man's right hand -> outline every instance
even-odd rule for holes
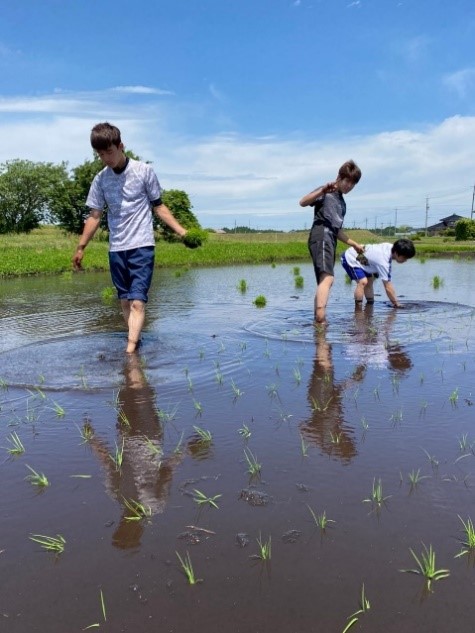
[[[84,250],[82,247],[78,247],[72,259],[73,269],[76,271],[82,271],[82,259],[84,254]]]

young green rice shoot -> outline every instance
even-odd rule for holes
[[[411,548],[410,550],[411,554],[416,562],[418,568],[400,570],[403,572],[412,573],[424,576],[426,583],[427,589],[430,590],[432,581],[440,580],[449,576],[451,570],[445,569],[436,570],[435,553],[431,544],[428,549],[423,542],[423,548],[423,549],[419,558]]]
[[[207,497],[201,490],[194,489],[195,496],[194,497],[194,501],[200,506],[205,504],[209,505],[214,508],[218,509],[219,507],[217,503],[216,504],[216,499],[220,498],[223,494],[219,494],[212,497]]]
[[[180,562],[181,567],[190,585],[193,585],[201,581],[200,579],[196,579],[193,568],[190,556],[188,550],[183,558],[176,550],[176,554]]]
[[[79,431],[81,437],[83,441],[83,443],[89,442],[94,436],[94,431],[90,422],[87,418],[83,423],[82,429],[80,428],[76,425]]]
[[[238,428],[238,433],[244,438],[242,439],[248,440],[251,436],[251,432],[249,428],[246,424],[242,424],[244,425],[239,429]]]
[[[11,443],[11,447],[5,447],[7,451],[10,455],[19,455],[25,453],[25,448],[20,438],[14,430],[6,440]]]
[[[199,437],[199,441],[202,443],[206,443],[208,444],[212,442],[212,434],[210,431],[194,425],[193,428],[195,432]]]
[[[343,434],[340,432],[333,433],[331,432],[330,431],[331,443],[335,445],[340,445],[342,437]]]
[[[472,521],[470,517],[465,521],[458,514],[458,517],[463,524],[464,534],[464,539],[460,541],[463,546],[462,550],[454,557],[458,558],[466,554],[472,554],[475,550],[475,528]]]
[[[300,267],[298,266],[294,266],[293,269],[293,274],[295,277],[300,275]]]
[[[295,367],[294,369],[293,367],[293,374],[294,380],[298,386],[299,385],[300,385],[302,379],[301,374],[299,367]]]
[[[334,397],[330,397],[326,402],[322,401],[320,401],[312,396],[311,395],[310,401],[311,399],[311,408],[313,412],[322,412],[327,411],[328,408]]]
[[[311,507],[307,503],[307,506],[317,527],[323,532],[328,528],[330,523],[335,523],[335,521],[327,518],[325,509],[321,514],[316,514]]]
[[[362,615],[369,611],[371,607],[370,602],[366,596],[365,591],[364,583],[363,582],[359,604],[360,608],[354,613],[348,617],[348,622],[344,629],[343,629],[342,633],[347,633],[352,626],[358,621],[358,616]]]
[[[469,441],[468,434],[463,434],[458,438],[459,448],[460,452],[468,452],[470,451],[472,447],[472,443]]]
[[[454,389],[454,390],[449,397],[449,401],[454,408],[457,404],[458,398],[458,393],[459,389],[458,387]]]
[[[294,281],[296,289],[297,288],[303,288],[304,286],[304,280],[303,276],[299,275],[297,277],[296,275]]]
[[[253,477],[260,475],[262,465],[257,461],[257,457],[248,449],[244,449],[244,453],[246,461],[248,465],[248,470],[249,474]]]
[[[115,466],[117,472],[120,472],[122,467],[124,451],[124,439],[123,437],[122,442],[120,449],[116,442],[115,445],[116,449],[114,454],[109,454],[110,459],[112,460]]]
[[[265,296],[263,295],[258,295],[254,300],[253,302],[256,307],[261,308],[266,306],[267,301]]]
[[[57,402],[53,401],[53,406],[52,408],[56,414],[56,416],[61,418],[65,416],[66,414],[65,409],[60,405]]]
[[[416,470],[418,471],[413,470],[409,473],[408,474],[408,478],[411,488],[415,488],[421,481],[422,480],[428,478],[428,475],[421,475],[420,473],[420,469]]]
[[[247,283],[245,279],[241,279],[238,284],[238,289],[241,293],[245,293],[247,290]]]
[[[304,457],[308,457],[308,445],[305,440],[302,434],[300,434],[301,446],[301,450],[303,458]]]
[[[152,515],[152,511],[150,506],[146,506],[140,502],[133,499],[127,499],[123,497],[124,504],[128,510],[131,514],[123,518],[128,521],[139,521],[145,518],[150,518]]]
[[[203,409],[202,405],[199,401],[193,400],[194,406],[196,412],[196,416],[201,416],[203,413]]]
[[[259,550],[258,554],[254,555],[253,558],[257,558],[263,561],[269,561],[271,558],[271,537],[270,535],[267,541],[263,541],[261,534],[256,540],[258,544]]]
[[[381,506],[390,496],[383,496],[383,490],[381,478],[379,478],[377,482],[375,477],[373,480],[371,495],[367,498],[362,501],[366,503],[371,503],[374,505]]]
[[[25,466],[30,470],[32,474],[28,475],[25,479],[29,481],[33,485],[40,487],[46,487],[50,485],[48,480],[46,476],[42,473],[38,473],[32,468],[28,465]]]
[[[232,380],[231,378],[231,385],[234,399],[236,399],[240,397],[245,393],[235,385],[233,378]]]
[[[432,280],[432,285],[434,289],[438,289],[439,287],[443,286],[444,282],[442,278],[440,276],[436,275],[435,275]]]
[[[31,534],[29,538],[33,541],[39,543],[42,547],[44,549],[48,551],[52,551],[58,554],[60,554],[64,552],[66,541],[63,536],[58,534],[54,537],[36,534]]]

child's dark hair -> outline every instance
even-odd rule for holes
[[[120,131],[117,127],[112,125],[107,122],[96,124],[92,129],[91,134],[91,138],[90,138],[92,147],[96,150],[107,150],[114,144],[117,148],[121,143],[121,135]]]
[[[355,184],[357,184],[361,178],[361,171],[357,164],[352,160],[347,160],[340,168],[338,174],[338,178],[342,180],[346,178],[350,180]]]
[[[393,243],[392,252],[407,259],[409,259],[415,256],[416,252],[413,242],[410,239],[402,238]]]

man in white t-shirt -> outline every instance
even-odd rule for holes
[[[351,280],[357,281],[354,296],[357,305],[362,303],[364,296],[369,304],[374,303],[374,291],[373,284],[375,278],[381,278],[388,298],[394,307],[398,308],[402,307],[398,300],[394,287],[391,281],[391,274],[392,262],[403,263],[415,256],[415,247],[411,240],[403,238],[398,240],[393,244],[389,243],[373,244],[366,245],[362,254],[358,254],[354,248],[347,249],[341,256],[342,265]]]
[[[76,251],[73,257],[73,267],[80,270],[85,248],[99,227],[103,211],[107,206],[107,216],[109,231],[109,261],[112,280],[117,291],[128,332],[127,353],[133,353],[139,345],[145,316],[145,307],[153,274],[155,241],[153,230],[152,211],[176,233],[183,238],[187,232],[161,200],[161,188],[155,172],[149,164],[126,157],[119,128],[107,123],[98,123],[91,131],[91,144],[105,166],[93,180],[86,203],[90,210]]]

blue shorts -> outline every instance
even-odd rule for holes
[[[362,268],[358,267],[351,267],[348,263],[346,259],[344,252],[341,256],[341,263],[346,272],[351,280],[357,281],[364,278],[370,278],[374,275],[365,272]]]
[[[146,303],[148,300],[148,292],[151,284],[154,265],[155,246],[147,246],[123,251],[109,252],[109,259],[112,281],[117,291],[119,299],[123,299],[132,300],[136,299]]]

